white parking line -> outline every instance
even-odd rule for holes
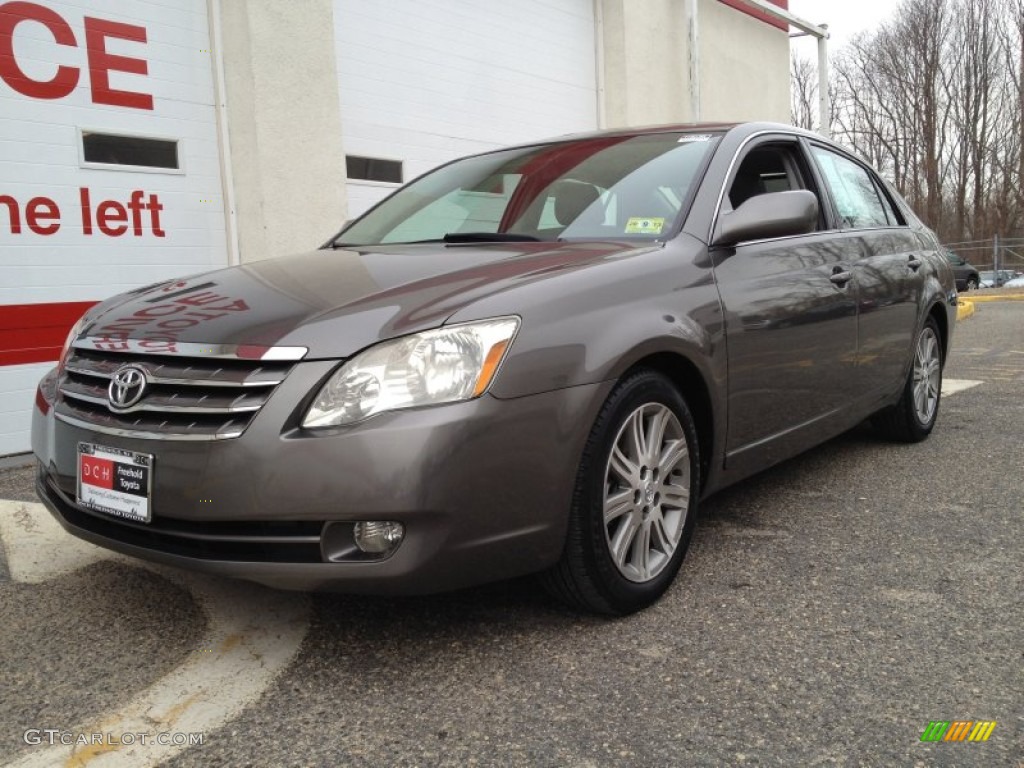
[[[116,558],[129,565],[146,567],[189,590],[206,613],[209,622],[201,644],[187,661],[136,695],[116,712],[106,713],[95,722],[60,725],[62,730],[83,734],[133,734],[135,744],[112,743],[29,747],[20,758],[4,768],[41,768],[49,766],[122,766],[133,768],[158,765],[188,746],[156,743],[158,733],[202,733],[208,742],[211,731],[239,714],[245,706],[256,700],[293,658],[308,630],[309,602],[306,596],[272,591],[256,585],[178,571],[119,556],[68,535],[41,505],[0,500],[0,534],[12,579],[37,584],[104,558]],[[145,747],[137,734],[147,734]],[[54,728],[55,724],[40,724],[40,728]]]
[[[974,380],[944,379],[942,385],[942,396],[948,396],[974,387],[983,384],[983,381]]]

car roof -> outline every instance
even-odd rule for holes
[[[854,154],[850,149],[842,146],[818,133],[786,124],[766,121],[753,121],[751,122],[724,122],[678,123],[632,127],[622,127],[567,134],[511,145],[480,153],[485,154],[494,151],[531,147],[557,143],[607,138],[626,137],[672,133],[729,135],[741,141],[749,135],[766,132],[777,132],[813,139],[827,144],[849,154]]]
[[[692,134],[732,132],[742,134],[755,133],[770,130],[794,134],[829,141],[820,134],[787,124],[767,121],[752,121],[748,122],[722,122],[678,123],[612,128],[561,135],[547,139],[546,141],[570,141],[597,138],[642,135],[664,133],[688,133]],[[522,146],[528,146],[537,142],[526,142]]]

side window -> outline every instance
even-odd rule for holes
[[[842,228],[865,228],[895,226],[901,222],[888,200],[881,195],[868,171],[846,158],[822,147],[814,146],[812,151],[835,203]]]
[[[907,223],[898,208],[887,193],[884,185],[877,177],[873,176],[874,182],[888,219],[890,226],[901,226]]]
[[[741,162],[730,185],[727,199],[734,210],[750,198],[763,194],[776,192],[802,190],[812,191],[820,199],[804,155],[795,144],[788,143],[758,145],[748,152]],[[824,229],[824,205],[820,205],[818,230]]]
[[[758,195],[773,192],[794,190],[806,188],[800,179],[794,162],[791,147],[769,145],[755,147],[744,157],[733,179],[729,192],[729,200],[734,210],[745,201]]]

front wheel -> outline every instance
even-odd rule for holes
[[[880,412],[874,417],[873,422],[880,431],[889,438],[903,442],[918,442],[925,439],[932,431],[937,417],[941,394],[943,362],[941,338],[935,320],[929,317],[917,336],[914,348],[914,356],[910,372],[899,401],[895,405]]]
[[[621,381],[606,401],[590,433],[577,474],[566,542],[560,562],[545,577],[545,585],[554,596],[582,610],[615,615],[628,614],[652,604],[666,591],[680,567],[693,532],[699,488],[699,451],[695,424],[685,401],[669,380],[653,370],[640,370]]]
[[[979,286],[979,281],[977,277],[972,277],[967,280],[966,287],[966,291],[978,290]]]

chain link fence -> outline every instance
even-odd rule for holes
[[[973,265],[980,273],[991,272],[1000,276],[1000,282],[1024,275],[1024,237],[1002,238],[996,236],[988,239],[946,243],[945,247]]]

